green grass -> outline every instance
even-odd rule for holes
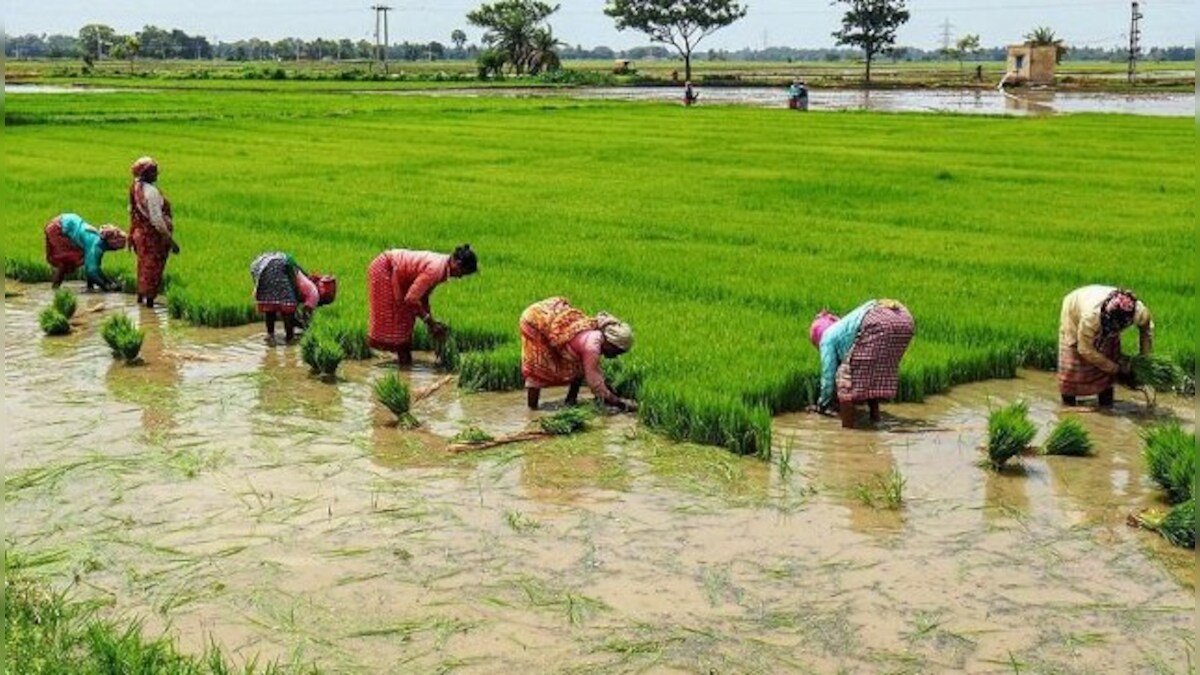
[[[71,329],[68,319],[63,313],[53,306],[48,306],[41,311],[38,316],[39,325],[45,334],[49,336],[59,336],[69,334]]]
[[[117,314],[106,318],[101,327],[102,337],[110,349],[114,358],[123,360],[127,363],[131,363],[137,360],[144,340],[144,331],[136,327],[130,318],[123,314]]]
[[[879,474],[872,476],[871,480],[857,484],[854,489],[854,494],[864,505],[877,509],[898,510],[904,505],[904,489],[907,483],[906,479],[898,469],[893,469],[886,474]]]
[[[1169,500],[1173,503],[1183,502],[1192,497],[1196,476],[1197,454],[1197,443],[1195,434],[1186,432],[1177,421],[1151,428],[1143,433],[1144,446],[1143,455],[1151,478],[1166,491]]]
[[[1068,417],[1060,420],[1050,433],[1043,447],[1043,452],[1048,455],[1087,456],[1092,453],[1093,443],[1087,431],[1077,419]]]
[[[1028,417],[1028,405],[1022,400],[995,410],[989,414],[988,422],[987,461],[994,470],[1000,471],[1009,460],[1028,449],[1036,433],[1036,428]]]
[[[190,92],[60,96],[11,96],[6,107],[6,204],[11,224],[0,235],[8,275],[43,276],[41,225],[67,202],[96,222],[124,219],[129,162],[152,151],[161,164],[160,186],[173,201],[182,254],[169,261],[168,305],[173,314],[201,324],[226,325],[255,321],[245,265],[262,250],[284,249],[341,277],[339,301],[317,312],[317,325],[342,326],[347,339],[361,340],[366,323],[365,268],[379,251],[396,246],[446,251],[467,241],[480,253],[480,274],[443,285],[433,296],[435,315],[452,325],[462,387],[489,390],[521,388],[517,316],[531,302],[559,293],[591,313],[604,308],[633,323],[639,341],[630,353],[606,365],[620,395],[637,397],[641,422],[673,438],[720,445],[743,454],[769,455],[771,414],[804,408],[817,394],[818,360],[806,337],[808,320],[823,306],[842,312],[872,297],[899,297],[914,314],[919,332],[901,367],[901,399],[915,401],[963,382],[1014,375],[1019,365],[1053,366],[1060,299],[1073,288],[1099,280],[1135,289],[1155,313],[1159,347],[1194,368],[1195,163],[1181,160],[1195,139],[1191,120],[1095,115],[1035,119],[813,112],[799,125],[789,111],[580,101]],[[105,264],[130,279],[133,256],[112,254]],[[80,161],[62,166],[66,152]]]

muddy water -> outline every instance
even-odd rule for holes
[[[845,432],[829,419],[794,414],[777,420],[777,450],[790,452],[789,470],[711,449],[665,443],[626,418],[610,418],[583,436],[459,456],[445,452],[447,439],[469,424],[500,435],[531,423],[519,394],[465,395],[447,386],[413,407],[425,428],[402,432],[372,403],[369,387],[383,363],[350,364],[336,384],[308,378],[294,347],[267,347],[259,326],[219,332],[182,327],[117,295],[83,296],[75,333],[55,340],[39,336],[35,312],[49,300],[46,289],[29,287],[5,304],[6,517],[9,541],[60,585],[146,619],[151,630],[167,629],[196,650],[210,637],[238,656],[317,664],[333,672],[521,671],[620,672],[996,672],[1181,672],[1193,661],[1193,558],[1123,524],[1126,513],[1158,502],[1140,461],[1136,433],[1142,425],[1174,415],[1194,424],[1189,405],[1161,405],[1153,415],[1126,401],[1113,414],[1077,413],[1099,443],[1094,458],[1025,458],[1021,470],[996,476],[976,466],[988,405],[1024,396],[1041,426],[1060,415],[1046,374],[963,387],[923,405],[890,405],[880,430]],[[96,331],[103,315],[128,312],[147,332],[143,366],[114,365]],[[868,505],[857,493],[893,470],[907,481],[900,510]],[[410,375],[415,390],[431,385],[443,375],[420,362]]]

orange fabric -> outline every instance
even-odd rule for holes
[[[70,274],[85,263],[84,251],[80,249],[63,234],[60,217],[55,217],[45,226],[45,239],[46,261],[53,268],[63,270],[65,274]]]
[[[597,329],[596,321],[570,305],[566,298],[552,297],[529,306],[521,315],[519,325],[522,338],[522,374],[528,386],[539,387],[566,385],[583,376],[583,365],[579,357],[570,347],[570,342],[581,333]]]
[[[162,289],[162,281],[167,259],[170,254],[170,243],[151,223],[141,190],[142,183],[135,180],[130,189],[130,227],[129,242],[138,259],[138,296],[151,297],[158,295]],[[163,195],[163,215],[169,231],[173,232],[173,221],[170,201]]]

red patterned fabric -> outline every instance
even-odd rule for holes
[[[154,297],[162,291],[162,281],[166,263],[170,252],[170,242],[152,225],[142,191],[143,182],[135,180],[131,186],[129,195],[130,207],[130,245],[137,257],[138,295],[145,297]],[[173,221],[170,201],[163,195],[163,215],[168,231],[173,232]]]
[[[1081,356],[1078,349],[1060,340],[1058,362],[1058,378],[1060,393],[1072,396],[1093,396],[1113,387],[1116,380],[1116,374],[1105,372]],[[1120,355],[1120,335],[1107,336],[1097,347],[1099,351],[1113,361],[1117,361]]]
[[[914,335],[914,321],[907,309],[899,303],[878,304],[865,315],[852,349],[847,358],[839,368],[836,377],[838,401],[858,402],[889,399],[895,398],[898,389],[899,369],[900,363]]]
[[[65,274],[70,274],[83,265],[85,260],[84,252],[80,249],[63,234],[60,217],[55,217],[45,226],[45,239],[46,261],[53,268],[63,270]]]
[[[596,321],[570,305],[566,298],[552,297],[531,305],[521,315],[519,325],[522,338],[522,374],[528,386],[546,387],[566,385],[583,376],[583,366],[578,356],[567,345],[580,333],[597,329]]]
[[[412,334],[416,319],[429,313],[429,297],[437,285],[449,278],[449,256],[431,252],[394,249],[378,255],[368,268],[368,296],[370,309],[368,332],[368,343],[373,348],[384,351],[397,351],[411,345]]]

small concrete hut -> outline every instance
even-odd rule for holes
[[[1015,84],[1054,84],[1057,61],[1057,48],[1053,45],[1038,46],[1027,43],[1008,46],[1006,81]]]

